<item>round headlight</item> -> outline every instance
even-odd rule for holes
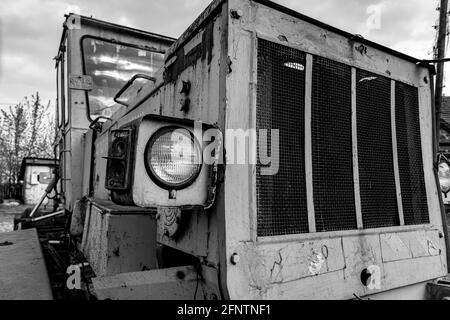
[[[164,127],[153,134],[147,144],[144,156],[144,160],[147,171],[152,179],[160,186],[167,189],[180,189],[186,187],[194,182],[200,172],[202,164],[202,150],[198,142],[189,130],[179,127]]]

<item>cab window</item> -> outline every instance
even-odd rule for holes
[[[91,121],[100,116],[110,117],[121,106],[114,101],[114,97],[119,90],[136,74],[144,74],[152,77],[164,63],[164,54],[159,52],[154,52],[137,48],[132,46],[115,43],[90,37],[85,37],[82,41],[82,45],[84,65],[84,74],[92,77],[93,83],[93,89],[87,92],[88,98],[88,115]]]

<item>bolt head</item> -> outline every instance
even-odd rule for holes
[[[231,257],[231,259],[230,260],[233,265],[236,265],[240,260],[240,256],[236,253],[234,253]]]

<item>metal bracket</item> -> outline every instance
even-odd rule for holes
[[[114,101],[119,104],[123,105],[126,107],[130,106],[126,103],[118,100],[123,93],[133,84],[135,80],[140,79],[138,78],[145,79],[151,81],[156,82],[156,78],[143,74],[135,74],[117,93],[114,97]]]
[[[157,220],[158,232],[160,234],[171,238],[175,238],[179,232],[182,218],[182,209],[179,207],[158,207],[156,216]]]
[[[89,128],[98,132],[101,132],[102,130],[103,124],[99,122],[100,119],[109,120],[111,120],[111,118],[103,116],[98,116],[90,123]]]
[[[69,77],[69,88],[71,89],[89,91],[93,89],[93,80],[91,76],[87,75],[76,75],[70,74]]]

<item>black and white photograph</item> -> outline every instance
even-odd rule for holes
[[[0,0],[0,300],[55,300],[59,301],[164,300],[172,303],[147,305],[177,319],[230,318],[275,318],[283,309],[298,312],[288,300],[450,300],[450,107],[449,0],[94,0]]]

